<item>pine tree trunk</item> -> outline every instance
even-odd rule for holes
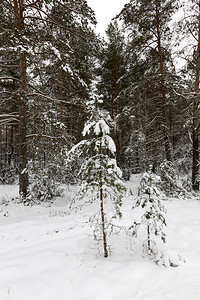
[[[112,83],[112,87],[111,98],[111,108],[110,115],[111,113],[111,117],[114,121],[114,97],[115,99],[114,94],[114,85],[113,78],[111,79]]]
[[[167,103],[166,90],[164,76],[164,63],[163,52],[161,44],[160,22],[159,11],[159,5],[156,1],[156,21],[157,39],[157,43],[159,59],[159,63],[161,78],[161,84],[160,82],[161,87],[162,107],[163,126],[164,144],[165,148],[166,158],[168,161],[172,160],[172,149],[170,140],[168,132],[167,123],[167,112],[166,107]]]
[[[5,150],[6,148],[5,157],[5,165],[7,165],[8,161],[8,154],[9,150],[7,149],[9,149],[8,140],[8,127],[6,124],[5,129]]]
[[[18,100],[19,122],[19,191],[22,196],[26,197],[27,193],[28,185],[27,161],[27,151],[26,128],[26,98],[25,94],[27,87],[27,74],[26,57],[25,53],[21,53],[20,56],[19,70],[20,72],[20,90],[21,94]],[[24,5],[23,0],[13,0],[16,27],[19,31],[24,29],[24,19],[23,15]]]
[[[199,91],[200,63],[200,3],[199,5],[199,13],[198,34],[198,42],[196,54],[196,66],[195,87],[195,94],[193,102],[193,155],[192,176],[192,185],[194,190],[199,190],[198,174],[199,172],[199,147],[198,132],[199,126],[198,115],[199,95]]]
[[[59,88],[60,100],[61,100],[60,105],[60,123],[64,122],[63,121],[63,101],[62,103],[63,95],[63,85],[62,74],[60,74],[60,84]],[[60,132],[62,135],[62,127],[60,127]]]
[[[198,134],[197,130],[193,127],[193,157],[192,174],[192,184],[193,190],[199,190],[199,184],[198,180],[199,166],[198,167],[199,161],[199,149]],[[194,127],[194,119],[193,121],[193,125]]]
[[[151,248],[150,233],[150,227],[151,226],[147,225],[147,242],[148,246],[147,244],[148,249],[148,253],[150,256],[151,252]]]
[[[150,230],[150,226],[147,222],[147,241],[148,253],[150,256],[151,252],[151,241]],[[149,197],[149,201],[150,203],[151,195],[151,191],[152,181],[152,177],[150,177],[150,186]]]
[[[120,165],[121,161],[122,151],[121,134],[121,118],[122,110],[121,99],[119,95],[120,95],[120,83],[118,81],[117,86],[117,90],[118,104],[118,129],[117,127],[118,133],[117,131],[118,135],[118,143],[117,156],[117,160],[119,163]],[[119,79],[119,71],[117,66],[116,70],[116,74],[117,82]]]
[[[18,132],[18,127],[15,126],[14,129],[14,164],[15,170],[17,169],[18,161],[18,155],[19,157],[18,152],[18,144],[17,140]]]
[[[102,229],[103,241],[104,253],[104,257],[106,258],[108,257],[107,242],[105,229],[105,225],[104,210],[103,196],[102,179],[102,170],[100,170],[100,175],[99,173],[100,179],[100,199],[101,211],[101,215]]]
[[[28,161],[27,156],[27,150],[26,129],[26,97],[25,95],[20,97],[19,102],[18,109],[19,107],[19,123],[20,121],[19,128],[19,190],[20,194],[24,197],[26,197],[27,193],[28,185],[28,178],[27,165]],[[20,62],[20,90],[23,92],[27,91],[26,90],[26,83],[27,85],[26,76],[26,59],[25,55],[21,55]]]

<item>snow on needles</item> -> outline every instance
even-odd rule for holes
[[[116,151],[116,146],[113,140],[109,135],[110,133],[110,129],[109,127],[104,120],[105,119],[100,119],[97,121],[89,121],[85,126],[82,133],[83,136],[89,135],[93,132],[96,136],[102,135],[101,138],[101,144],[104,148],[105,145],[111,152],[113,155]],[[98,145],[98,142],[97,143]]]
[[[91,129],[93,129],[93,132],[98,136],[101,132],[104,136],[105,135],[110,133],[110,131],[109,127],[103,119],[99,119],[101,120],[89,122],[86,124],[82,133],[83,136],[89,135],[91,133]]]

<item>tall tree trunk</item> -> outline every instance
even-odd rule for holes
[[[105,229],[105,225],[104,208],[103,195],[102,178],[102,168],[100,171],[99,177],[100,175],[100,197],[101,213],[102,230],[103,239],[104,255],[105,259],[106,258],[108,257],[107,242]]]
[[[192,185],[194,190],[199,190],[198,174],[199,172],[199,147],[198,132],[199,126],[198,115],[199,95],[199,88],[200,78],[199,80],[200,74],[200,5],[199,3],[199,7],[198,36],[198,41],[196,55],[196,66],[195,87],[195,93],[193,101],[193,129],[192,127],[193,133],[193,155],[192,176]]]
[[[5,157],[5,165],[7,165],[8,161],[8,154],[9,150],[8,137],[8,127],[6,124],[5,129],[5,150],[6,148]]]
[[[3,139],[2,134],[3,136],[2,131],[2,126],[0,126],[0,167],[2,171],[3,163],[3,158],[2,151]]]
[[[26,197],[27,193],[28,185],[27,158],[27,151],[26,128],[26,97],[25,93],[27,89],[27,74],[26,57],[25,53],[20,53],[19,72],[20,70],[20,90],[21,94],[20,94],[18,106],[19,114],[19,191],[22,196]],[[24,9],[24,0],[13,0],[16,28],[22,31],[24,28],[24,19],[23,15]]]
[[[166,90],[164,76],[164,63],[163,52],[161,42],[160,23],[160,17],[159,12],[160,8],[159,4],[156,0],[156,22],[157,40],[157,44],[159,59],[159,65],[161,77],[161,83],[160,81],[161,88],[162,106],[163,128],[164,142],[166,157],[168,161],[172,160],[172,149],[170,140],[168,132],[167,123],[167,112],[166,107],[167,103]]]
[[[60,100],[64,99],[63,98],[63,85],[62,72],[60,75],[60,79],[59,90]],[[60,123],[64,122],[63,121],[63,103],[64,102],[60,101]],[[62,133],[62,127],[60,127],[60,133]]]
[[[118,142],[117,159],[120,164],[121,162],[122,151],[121,134],[121,120],[122,108],[121,99],[119,95],[120,95],[120,83],[118,82],[117,85],[117,89],[118,105],[118,126],[117,130],[118,138]],[[119,80],[119,70],[117,65],[116,68],[116,75],[117,81],[120,81]]]
[[[25,92],[24,95],[22,94],[19,100],[19,106],[18,104],[19,112],[19,123],[20,121],[19,128],[19,190],[20,194],[24,197],[26,197],[27,193],[28,185],[28,176],[27,165],[28,161],[27,156],[27,150],[26,129],[26,99]],[[26,79],[26,58],[24,54],[22,54],[20,60],[20,89],[22,93],[26,91],[27,80]]]

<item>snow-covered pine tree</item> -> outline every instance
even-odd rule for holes
[[[112,133],[112,136],[115,142],[117,150],[116,155],[117,161],[123,171],[123,177],[130,178],[127,171],[128,157],[125,152],[128,143],[130,138],[130,126],[127,112],[125,112],[125,107],[127,103],[129,98],[124,95],[124,91],[127,87],[127,81],[125,78],[126,70],[125,47],[125,37],[123,32],[120,28],[117,20],[113,20],[108,26],[106,31],[107,41],[103,43],[100,55],[100,67],[97,68],[97,73],[99,76],[99,81],[97,86],[99,91],[104,97],[104,108],[108,110],[112,118],[116,123],[115,129]]]
[[[170,46],[172,42],[172,36],[170,23],[173,15],[176,10],[175,0],[129,0],[119,15],[125,26],[126,31],[130,33],[128,38],[127,49],[127,56],[126,60],[128,61],[127,72],[130,80],[126,94],[132,114],[136,116],[134,129],[139,130],[141,134],[137,138],[136,143],[132,148],[138,150],[135,154],[136,158],[142,154],[143,160],[140,157],[141,165],[145,162],[145,169],[152,160],[157,161],[165,156],[168,161],[173,160],[172,142],[173,138],[171,129],[177,121],[178,109],[177,105],[180,101],[176,100],[175,93],[175,82],[176,75],[174,71],[175,69],[172,63],[172,56]],[[144,148],[144,153],[140,150]],[[139,146],[145,144],[145,147]]]
[[[144,209],[144,212],[141,217],[141,222],[138,224],[134,224],[131,228],[135,233],[135,229],[139,225],[145,224],[146,229],[147,239],[143,242],[144,252],[146,253],[154,258],[158,254],[157,243],[157,238],[160,238],[162,242],[166,243],[166,236],[164,232],[164,228],[166,225],[165,216],[166,210],[164,206],[161,202],[161,199],[165,197],[163,193],[157,187],[160,183],[160,177],[152,173],[152,166],[150,166],[148,171],[144,173],[141,179],[138,192],[138,198],[135,207],[140,207]]]
[[[113,230],[112,218],[121,217],[121,213],[120,209],[122,202],[123,193],[125,190],[125,186],[122,180],[122,172],[118,167],[115,159],[116,147],[114,142],[110,135],[110,129],[108,124],[111,120],[109,114],[99,108],[99,105],[101,101],[97,96],[93,96],[93,100],[88,102],[90,117],[86,123],[83,130],[82,135],[87,138],[83,140],[73,147],[68,153],[69,162],[72,159],[78,159],[83,158],[83,159],[79,174],[82,183],[79,195],[74,201],[78,199],[87,199],[86,203],[89,204],[99,201],[98,210],[91,219],[93,225],[95,225],[94,234],[98,239],[103,241],[104,257],[108,257],[108,252],[107,235]],[[111,201],[112,210],[110,211],[105,208],[105,199],[110,199]]]
[[[172,196],[170,197],[177,196],[181,191],[182,190],[178,187],[176,177],[176,172],[172,162],[165,160],[160,164],[159,168],[159,172],[161,180],[161,187],[166,196]]]
[[[67,0],[57,1],[42,0],[38,1],[22,0],[15,0],[11,1],[0,1],[0,77],[0,96],[1,110],[0,135],[8,136],[7,129],[3,124],[8,124],[11,138],[9,142],[14,148],[15,158],[15,167],[19,175],[19,192],[25,199],[29,194],[29,176],[28,164],[31,159],[36,162],[40,161],[40,166],[54,160],[55,155],[59,156],[62,149],[69,141],[68,136],[75,135],[73,129],[79,127],[74,125],[74,119],[78,119],[81,124],[79,111],[81,100],[86,98],[87,86],[90,82],[93,68],[89,68],[91,56],[94,56],[94,49],[96,45],[96,38],[91,25],[96,23],[94,13],[88,6],[86,0]],[[68,130],[63,130],[64,124]]]

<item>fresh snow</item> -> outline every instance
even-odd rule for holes
[[[0,205],[0,300],[82,300],[199,300],[200,292],[200,202],[195,199],[180,200],[175,198],[163,201],[167,211],[166,219],[167,223],[166,231],[168,243],[162,248],[166,259],[170,258],[180,266],[174,268],[170,267],[166,268],[147,258],[143,259],[141,255],[141,244],[144,237],[139,235],[135,244],[130,247],[129,240],[122,232],[107,239],[111,247],[111,255],[105,259],[102,254],[102,247],[98,247],[94,241],[91,228],[88,222],[93,208],[88,206],[79,211],[68,214],[69,201],[73,196],[73,187],[69,187],[64,196],[56,199],[51,206],[46,204],[27,207],[11,199],[8,204],[4,201],[17,196],[17,186],[0,186],[0,202],[5,203]],[[134,175],[131,181],[127,182],[128,191],[122,208],[123,218],[117,224],[129,227],[137,217],[132,210],[140,176]],[[186,263],[179,261],[178,254],[186,259]]]
[[[93,126],[97,123],[94,121],[90,122],[88,122],[84,127],[82,134],[84,136],[86,136],[88,134],[89,136],[91,128],[93,128]]]
[[[91,130],[92,129],[95,134],[96,135],[98,136],[101,132],[103,135],[104,136],[110,133],[110,129],[109,127],[103,119],[101,119],[97,121],[91,121],[87,122],[83,130],[82,135],[85,136],[88,134],[90,134]]]
[[[104,138],[103,143],[104,141],[103,147],[104,145],[104,143],[111,152],[112,153],[114,154],[116,151],[116,147],[115,143],[112,138],[108,135],[105,135]]]
[[[101,119],[97,121],[94,128],[94,132],[97,136],[98,135],[102,132],[103,135],[109,134],[110,133],[110,129],[109,127],[103,119]]]

